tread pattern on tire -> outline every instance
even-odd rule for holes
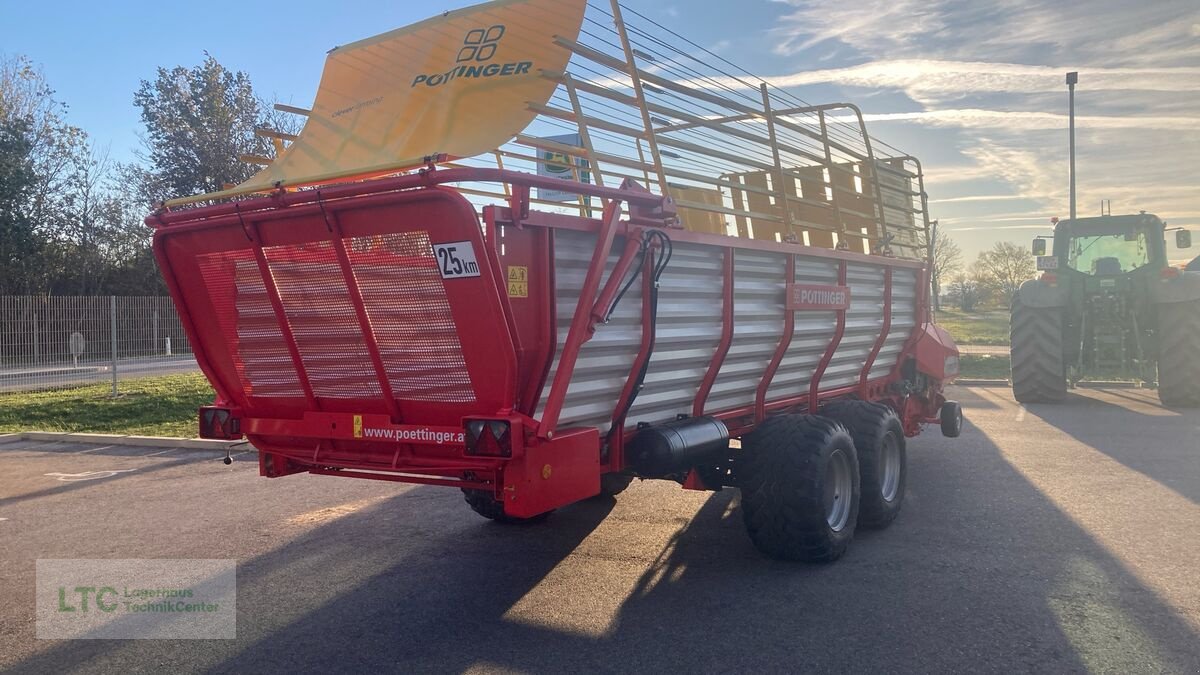
[[[1012,386],[1016,400],[1023,403],[1049,403],[1062,401],[1066,397],[1067,387],[1063,341],[1062,309],[1056,308],[1031,308],[1021,304],[1019,293],[1013,298],[1010,330]]]
[[[886,528],[896,517],[902,506],[906,485],[906,449],[902,423],[899,417],[892,408],[883,404],[858,400],[848,400],[830,403],[820,413],[844,425],[853,439],[858,459],[861,488],[858,522],[859,526],[874,529]],[[896,498],[890,503],[883,500],[882,489],[883,474],[879,455],[884,436],[890,432],[896,436],[900,457],[900,474]]]
[[[1191,302],[1163,304],[1157,307],[1159,331],[1159,397],[1164,406],[1191,408],[1200,407],[1200,300]]]
[[[745,451],[739,454],[735,469],[741,492],[741,508],[747,532],[757,548],[771,557],[812,562],[829,562],[841,557],[853,535],[859,508],[858,474],[852,437],[842,425],[828,418],[811,415],[785,415],[767,420],[745,438]],[[846,527],[835,533],[828,525],[822,501],[825,466],[821,459],[825,449],[835,446],[850,453],[854,471],[851,509]]]

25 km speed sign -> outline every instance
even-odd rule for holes
[[[480,270],[471,241],[461,241],[448,243],[433,244],[434,253],[440,275],[444,279],[450,279],[474,277],[480,277]]]

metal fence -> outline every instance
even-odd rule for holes
[[[121,379],[197,370],[191,348],[171,300],[160,296],[121,297],[111,296],[0,296],[0,392],[58,389],[98,383],[110,383],[115,396]]]

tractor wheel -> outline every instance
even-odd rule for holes
[[[1158,306],[1159,345],[1158,371],[1159,375],[1159,397],[1164,406],[1188,408],[1200,407],[1200,302],[1194,302],[1162,304]]]
[[[810,415],[785,415],[766,421],[745,438],[745,445],[734,466],[736,479],[741,491],[741,506],[744,522],[751,540],[760,551],[774,558],[812,562],[829,562],[841,557],[852,538],[857,521],[859,505],[859,467],[852,436],[842,425],[828,418]]]
[[[1014,394],[1017,401],[1024,403],[1050,403],[1062,401],[1066,397],[1067,385],[1063,341],[1062,310],[1058,308],[1030,308],[1022,304],[1019,293],[1013,298],[1010,331],[1011,342],[1011,375]]]
[[[841,423],[850,432],[857,453],[861,480],[861,493],[858,524],[866,528],[881,529],[891,524],[901,509],[906,487],[906,443],[902,424],[897,414],[889,406],[870,402],[853,400],[833,403],[821,410],[821,414]]]
[[[510,524],[523,524],[539,522],[548,516],[549,512],[529,518],[522,518],[510,516],[504,513],[503,504],[495,498],[491,492],[484,490],[462,489],[466,502],[474,512],[486,518],[499,523]]]

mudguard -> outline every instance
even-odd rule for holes
[[[1200,272],[1181,272],[1178,276],[1160,281],[1151,285],[1151,300],[1156,304],[1178,303],[1200,301]]]
[[[1068,303],[1068,290],[1062,286],[1052,286],[1039,280],[1030,280],[1023,283],[1018,292],[1019,299],[1024,306],[1031,308],[1052,308],[1065,307]]]

